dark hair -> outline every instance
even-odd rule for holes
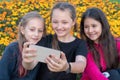
[[[70,16],[73,21],[75,21],[76,17],[76,11],[74,7],[75,6],[73,6],[70,4],[66,2],[57,2],[59,3],[55,4],[51,11],[51,18],[52,20],[53,11],[56,9],[60,9],[62,11],[68,10],[71,15]],[[52,48],[57,49],[59,49],[58,42],[56,34],[53,36],[52,47]],[[77,24],[75,23],[74,27],[74,31],[77,31]]]
[[[85,34],[84,29],[84,22],[86,18],[92,18],[97,21],[101,23],[102,27],[102,32],[100,37],[99,38],[99,42],[101,45],[103,50],[104,56],[105,62],[106,60],[107,69],[114,68],[118,67],[118,60],[119,62],[118,58],[118,54],[116,46],[116,42],[110,31],[110,27],[106,17],[104,13],[102,12],[103,11],[97,8],[90,8],[88,9],[83,13],[80,25],[80,32],[81,38],[85,39],[87,41],[90,52],[91,51],[93,55],[93,57],[95,61],[99,68],[101,68],[100,63],[100,57],[99,53],[96,49],[94,45],[94,42],[88,38]]]
[[[44,25],[44,31],[43,36],[45,33],[45,24],[44,19],[40,16],[39,12],[35,11],[30,11],[32,12],[29,12],[23,16],[20,20],[18,27],[19,27],[18,36],[18,40],[20,51],[19,57],[18,60],[18,65],[19,63],[18,68],[19,76],[22,77],[26,75],[27,71],[27,70],[24,69],[22,65],[22,53],[23,43],[26,42],[25,36],[22,34],[20,30],[22,30],[19,28],[24,27],[26,27],[27,24],[31,19],[36,18],[37,18],[43,21]]]

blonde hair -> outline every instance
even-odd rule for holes
[[[19,27],[18,36],[18,41],[20,52],[18,59],[18,65],[19,63],[18,68],[19,76],[22,77],[26,75],[27,71],[27,70],[24,69],[22,65],[22,52],[21,54],[24,42],[26,42],[25,36],[22,34],[20,30],[22,30],[19,28],[24,27],[26,27],[27,24],[31,19],[36,18],[37,18],[43,21],[44,25],[44,30],[43,37],[46,33],[45,32],[45,21],[44,20],[39,13],[40,12],[34,11],[30,11],[32,12],[29,12],[23,16],[20,20],[18,27]]]

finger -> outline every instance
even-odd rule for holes
[[[51,58],[47,57],[46,62],[51,68],[57,70],[59,68],[59,64],[52,60]]]
[[[36,51],[37,50],[32,49],[34,50],[32,50],[28,48],[25,50],[27,51],[22,53],[22,58],[24,59],[28,59],[33,58],[37,56]]]
[[[29,54],[27,53],[35,54],[37,52],[36,49],[32,48],[26,48],[25,50],[24,48],[22,54]]]
[[[28,54],[24,54],[23,57],[24,58],[33,58],[37,56],[37,54],[33,54],[29,53]]]
[[[56,68],[49,62],[51,61],[46,60],[47,65],[50,71],[56,71]]]
[[[22,62],[28,63],[30,63],[34,62],[34,59],[26,58],[22,60],[24,61]]]
[[[50,55],[50,58],[56,62],[58,65],[60,62],[60,58],[59,58],[54,55]]]
[[[26,42],[23,44],[23,48],[28,48],[29,46],[30,45],[34,43],[30,42]]]
[[[24,62],[29,63],[33,62],[34,61],[36,60],[34,59],[36,56],[36,54],[32,54],[28,53],[29,54],[24,54],[22,58]]]
[[[30,42],[26,42],[23,44],[23,48],[28,48],[28,47],[30,44]]]
[[[65,55],[62,51],[60,56],[62,60],[67,60]]]
[[[58,72],[58,70],[53,68],[49,65],[47,65],[49,70],[53,72]]]

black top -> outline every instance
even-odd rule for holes
[[[20,52],[19,54],[20,50],[19,52],[18,42],[14,42],[12,43],[6,47],[5,51],[4,52],[1,60],[0,61],[0,80],[36,80],[37,70],[38,72],[39,66],[38,68],[39,65],[36,66],[33,70],[29,70],[26,76],[25,76],[21,78],[19,77],[18,72],[18,63],[19,65],[18,59]],[[39,45],[41,45],[40,43]]]
[[[65,43],[58,41],[58,44],[60,48],[60,50],[64,52],[67,58],[68,62],[75,62],[75,57],[78,55],[82,55],[86,57],[87,51],[87,49],[85,41],[84,41],[81,39],[76,38],[75,40],[71,42]],[[64,72],[52,72],[48,70],[50,69],[48,69],[46,64],[44,63],[38,63],[41,64],[39,70],[37,77],[37,80],[76,80],[76,74],[71,73],[67,74]],[[46,47],[47,47],[51,48],[52,44],[51,46],[52,39],[52,35],[50,35],[45,38],[47,39],[43,41],[47,41],[44,43],[46,43]]]

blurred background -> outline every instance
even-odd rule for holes
[[[106,15],[109,22],[111,31],[115,38],[116,37],[120,37],[120,0],[0,0],[0,56],[1,56],[6,46],[13,41],[15,41],[16,40],[18,35],[17,34],[18,28],[17,26],[20,18],[26,13],[30,11],[37,10],[41,14],[44,19],[45,17],[47,32],[49,34],[54,34],[54,33],[51,27],[50,16],[50,11],[54,4],[57,2],[61,1],[68,2],[74,5],[76,9],[77,13],[77,17],[78,31],[74,32],[72,32],[70,33],[76,36],[80,37],[79,32],[81,18],[81,14],[88,8],[93,7],[97,7],[103,10],[103,11]]]

